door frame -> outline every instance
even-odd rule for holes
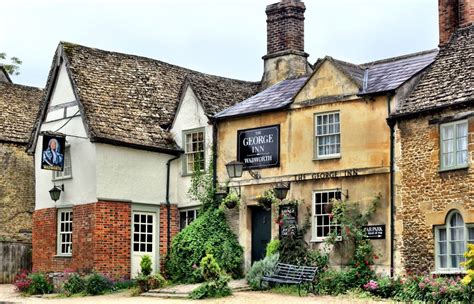
[[[269,243],[272,239],[272,210],[266,210],[262,207],[258,205],[254,205],[252,206],[248,206],[251,212],[250,213],[250,261],[250,265],[252,265],[254,261],[253,260],[253,218],[255,214],[255,210],[257,209],[261,209],[265,211],[268,211],[270,216],[269,221],[269,233],[270,231],[269,238]]]
[[[133,228],[134,220],[133,216],[135,212],[140,213],[150,213],[155,215],[155,226],[154,233],[155,233],[153,241],[154,241],[154,248],[155,254],[152,258],[152,262],[157,272],[161,270],[160,267],[160,245],[159,241],[160,241],[159,237],[160,233],[160,205],[140,204],[132,203],[131,213],[130,216],[131,220],[130,225],[130,254],[130,276],[133,276],[132,272],[133,254]]]

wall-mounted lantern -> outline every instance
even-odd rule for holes
[[[238,161],[231,161],[225,165],[226,167],[229,178],[239,178],[242,176],[243,170],[243,163]]]
[[[60,198],[61,191],[64,191],[64,184],[63,184],[60,186],[53,185],[55,186],[50,190],[49,191],[51,199],[55,202]]]

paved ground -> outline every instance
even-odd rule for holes
[[[345,304],[354,303],[388,303],[386,302],[368,302],[367,300],[338,297],[316,296],[301,297],[275,294],[266,292],[239,292],[230,297],[218,299],[194,301],[192,300],[170,299],[166,299],[139,297],[130,297],[128,292],[125,292],[102,296],[88,297],[59,298],[53,299],[28,297],[30,298],[24,298],[15,293],[12,285],[0,285],[0,303],[23,303],[27,304],[31,303],[46,304],[69,304],[88,303],[101,304],[105,303],[122,304],[146,304],[151,303],[155,304],[166,303],[177,304],[194,303],[231,304],[274,304],[313,303],[341,303]]]

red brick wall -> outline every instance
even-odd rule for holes
[[[304,17],[305,7],[304,3],[298,0],[282,0],[284,1],[267,6],[266,10],[267,18],[267,54],[271,54],[282,51],[291,50],[304,51]]]
[[[451,36],[458,27],[463,27],[474,23],[474,0],[438,0],[439,8],[439,39],[440,45],[446,44],[449,40]]]
[[[33,217],[33,267],[34,271],[59,272],[67,268],[79,271],[95,271],[121,277],[130,275],[130,265],[131,205],[126,203],[108,202],[100,202],[89,204],[73,206],[73,253],[71,257],[56,257],[57,231],[57,208],[35,210]]]
[[[163,203],[160,207],[160,217],[159,221],[160,229],[159,243],[160,257],[161,263],[163,263],[165,259],[164,259],[167,253],[167,222],[168,224],[167,217],[167,205]],[[176,204],[170,204],[171,212],[171,240],[179,231],[179,210]]]

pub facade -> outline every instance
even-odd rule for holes
[[[287,199],[301,201],[293,217],[301,224],[309,216],[312,227],[304,237],[312,249],[323,249],[325,239],[331,231],[339,228],[332,221],[327,207],[333,198],[359,203],[365,209],[376,197],[380,197],[380,203],[367,228],[378,235],[373,244],[380,257],[376,262],[377,270],[389,272],[393,265],[393,245],[390,241],[392,199],[391,194],[391,138],[392,130],[386,122],[389,113],[395,109],[398,102],[413,86],[417,73],[431,63],[437,51],[429,51],[357,65],[332,58],[328,56],[311,65],[304,50],[304,34],[294,38],[291,27],[280,26],[279,22],[286,22],[302,30],[304,3],[297,1],[284,1],[266,7],[268,40],[275,36],[286,37],[280,44],[268,43],[264,60],[263,91],[215,115],[217,129],[217,149],[216,158],[217,178],[220,183],[228,182],[231,189],[240,193],[241,201],[240,209],[229,211],[229,218],[244,250],[245,269],[249,268],[252,262],[263,258],[266,244],[272,239],[278,238],[281,232],[276,222],[279,211],[274,204],[271,210],[266,210],[257,204],[257,198],[280,183],[289,186]],[[240,178],[229,178],[226,166],[234,162],[243,163],[244,173]],[[343,266],[348,261],[344,251],[332,250],[332,266]]]

